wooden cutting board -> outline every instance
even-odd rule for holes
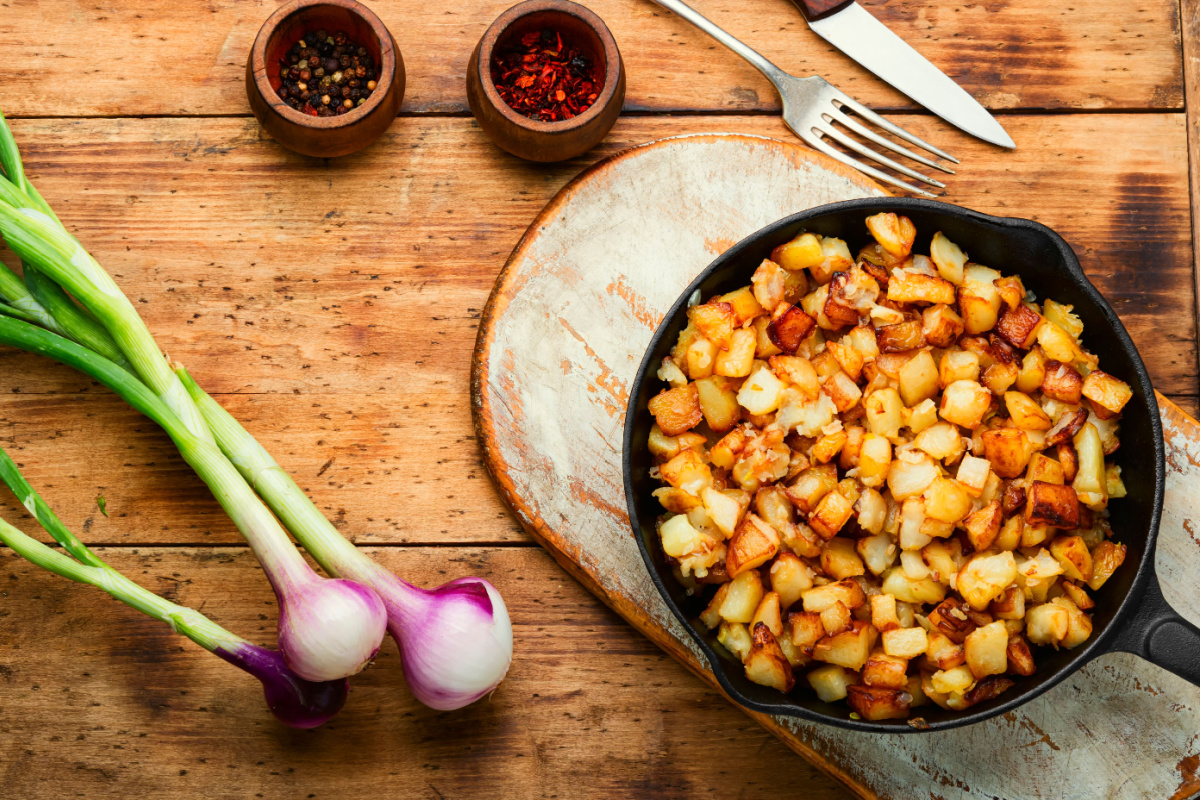
[[[472,373],[473,412],[487,466],[513,513],[571,574],[644,634],[716,688],[705,661],[660,598],[644,568],[628,520],[622,483],[621,438],[629,388],[651,335],[676,297],[714,257],[751,232],[783,216],[824,203],[887,193],[858,174],[797,144],[744,135],[710,134],[660,140],[629,150],[592,167],[563,189],[530,226],[499,277],[481,322]],[[1012,799],[1187,798],[1200,789],[1200,689],[1129,654],[1101,657],[1057,687],[1014,712],[973,727],[935,734],[894,736],[855,733],[792,719],[746,712],[789,746],[865,798],[946,800],[984,797]],[[1167,491],[1156,565],[1168,600],[1191,621],[1200,623],[1200,527],[1200,424],[1160,396],[1168,458]]]

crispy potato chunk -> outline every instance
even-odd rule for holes
[[[753,297],[760,307],[770,313],[774,312],[779,305],[784,302],[786,289],[786,271],[777,262],[767,259],[762,261],[752,277]]]
[[[746,677],[753,682],[774,688],[785,693],[791,691],[794,685],[794,676],[790,664],[784,655],[775,636],[771,632],[766,625],[760,622],[754,625],[752,632],[752,642],[750,650],[744,661]]]
[[[839,580],[865,574],[865,567],[863,562],[856,552],[854,541],[846,538],[836,537],[825,543],[820,559],[820,565],[823,572],[830,577]],[[839,493],[834,492],[828,496],[832,496]]]
[[[897,628],[884,631],[881,636],[882,644],[885,653],[898,658],[913,659],[925,654],[929,647],[928,636],[924,629],[918,626],[906,628]]]
[[[1000,501],[994,499],[991,503],[971,513],[962,522],[972,547],[977,551],[986,550],[992,546],[999,534],[1003,519],[1003,513]]]
[[[720,376],[736,378],[748,376],[752,368],[756,349],[756,333],[750,329],[738,329],[731,333],[727,346],[717,353],[713,367],[713,373]]]
[[[909,218],[890,212],[885,212],[870,216],[866,220],[867,228],[875,239],[884,250],[893,257],[903,259],[909,255],[916,235],[916,227]]]
[[[1008,670],[1007,655],[1009,632],[1002,621],[997,621],[978,628],[967,635],[964,644],[966,662],[976,680],[992,675],[1002,674]]]
[[[1092,556],[1082,538],[1076,534],[1072,536],[1059,536],[1051,543],[1050,550],[1051,555],[1059,562],[1063,569],[1063,573],[1068,579],[1084,582],[1089,581],[1092,577],[1094,565]],[[1061,487],[1069,491],[1070,487]]]
[[[1052,428],[1052,423],[1050,418],[1042,408],[1028,395],[1021,392],[1007,391],[1004,395],[1004,399],[1007,409],[1015,427],[1027,430],[1048,430]]]
[[[777,263],[787,270],[796,271],[817,266],[826,258],[822,245],[821,238],[811,233],[801,233],[790,241],[773,249],[771,255],[771,260]]]
[[[1009,670],[1015,674],[1023,676],[1028,676],[1034,674],[1036,667],[1028,644],[1022,636],[1018,634],[1010,637],[1006,653]]]
[[[907,669],[908,665],[908,659],[891,656],[878,650],[869,655],[862,673],[863,683],[868,686],[893,689],[905,689],[908,683]]]
[[[1015,478],[1024,472],[1032,453],[1032,445],[1025,431],[1013,428],[999,428],[983,432],[981,439],[983,444],[985,456],[992,466],[993,471],[1002,478]]]
[[[934,347],[942,348],[951,346],[964,331],[964,324],[962,319],[951,305],[933,305],[922,312],[922,333],[926,343]]]
[[[912,350],[921,347],[925,344],[922,323],[916,319],[884,326],[876,329],[877,346],[882,353],[896,353]]]
[[[1127,549],[1125,545],[1105,541],[1096,545],[1091,552],[1093,569],[1091,578],[1086,581],[1088,587],[1095,591],[1101,588],[1124,561]]]
[[[853,514],[853,504],[838,492],[828,492],[821,500],[813,513],[809,515],[808,523],[819,535],[826,539],[832,539],[850,519]]]
[[[838,601],[853,611],[866,603],[866,595],[859,583],[852,578],[816,587],[803,593],[802,597],[804,611],[819,613]]]
[[[857,671],[862,669],[869,655],[870,647],[870,626],[865,621],[853,620],[850,629],[835,636],[827,636],[816,643],[813,648],[812,656],[814,660],[833,664]]]
[[[1063,529],[1073,529],[1079,527],[1080,515],[1080,505],[1075,491],[1071,487],[1034,480],[1029,488],[1025,510],[1026,521],[1032,525],[1044,524]]]
[[[691,323],[701,335],[717,344],[721,349],[726,349],[731,335],[734,329],[735,316],[732,304],[716,301],[690,307],[687,312],[688,318]]]
[[[753,514],[748,513],[728,543],[726,561],[726,570],[729,575],[736,578],[739,574],[757,567],[774,557],[778,551],[780,543],[779,534],[775,529]]]
[[[930,255],[940,275],[945,279],[957,286],[963,282],[964,268],[968,258],[959,247],[938,230],[933,237],[930,247]]]
[[[858,678],[856,674],[839,666],[831,664],[827,664],[808,672],[807,679],[809,684],[822,702],[834,702],[848,698],[848,687],[854,683]]]
[[[1088,420],[1088,412],[1081,408],[1073,410],[1069,409],[1063,412],[1051,428],[1047,431],[1045,443],[1049,446],[1055,446],[1070,442]]]
[[[1042,393],[1047,397],[1072,405],[1079,405],[1082,395],[1083,380],[1078,371],[1069,364],[1053,360],[1048,360],[1045,366],[1045,374],[1041,386]]]
[[[981,422],[984,415],[989,410],[991,403],[991,394],[978,383],[971,380],[957,380],[945,387],[942,397],[939,413],[942,418],[952,423],[969,428],[977,427]]]
[[[956,298],[955,286],[941,277],[934,277],[899,267],[893,272],[887,288],[887,299],[893,302],[907,304],[918,303],[931,305],[940,304],[945,305],[954,303]]]
[[[789,306],[780,314],[774,317],[768,326],[767,331],[773,344],[786,354],[794,354],[801,344],[812,332],[816,325],[816,320],[800,308],[795,306]]]
[[[697,425],[703,417],[700,407],[697,389],[689,385],[663,391],[649,401],[649,408],[663,434],[667,436],[675,436],[684,433]]]
[[[867,721],[879,721],[893,719],[903,719],[908,717],[913,696],[903,689],[885,688],[871,686],[853,685],[848,687],[847,702],[858,715]]]
[[[1128,384],[1100,370],[1096,369],[1090,372],[1083,382],[1081,394],[1092,402],[1094,408],[1102,409],[1110,415],[1118,415],[1132,397],[1132,390]]]
[[[1027,305],[1020,304],[1006,309],[996,324],[996,333],[1015,347],[1022,349],[1028,349],[1036,342],[1037,332],[1043,321],[1042,315]]]

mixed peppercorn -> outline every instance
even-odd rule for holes
[[[277,93],[285,103],[294,109],[313,116],[333,116],[343,114],[364,103],[376,88],[378,75],[376,64],[366,48],[352,42],[343,30],[331,34],[323,29],[307,33],[290,48],[280,60],[279,76],[282,81]]]
[[[564,44],[561,33],[548,29],[526,33],[520,39],[497,52],[491,64],[491,77],[497,91],[506,104],[522,115],[531,119],[548,122],[570,119],[582,113],[596,101],[598,80],[592,61],[569,43]]]

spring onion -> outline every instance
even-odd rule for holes
[[[166,429],[194,469],[208,482],[219,469],[202,444],[216,440],[220,455],[236,466],[235,472],[262,497],[311,555],[332,575],[370,587],[381,598],[387,614],[387,628],[399,645],[410,686],[419,700],[437,709],[459,708],[491,692],[503,678],[512,660],[512,632],[507,610],[496,588],[480,578],[464,578],[430,591],[414,587],[377,564],[344,539],[286,473],[247,432],[180,369],[163,371],[162,355],[136,311],[109,276],[59,222],[29,182],[10,162],[19,161],[11,134],[0,115],[0,163],[9,178],[9,186],[0,181],[0,232],[21,258],[65,288],[103,325],[160,402],[155,408],[125,380],[110,370],[111,362],[61,339],[32,333],[32,326],[0,317],[0,340],[65,362],[100,380]],[[213,487],[219,499],[226,488]]]
[[[63,554],[32,538],[0,518],[0,541],[30,562],[68,579],[97,587],[133,608],[168,624],[172,629],[259,680],[271,711],[281,722],[295,728],[315,728],[333,717],[345,704],[348,688],[346,679],[317,682],[306,680],[289,668],[279,653],[257,646],[229,632],[195,610],[170,602],[136,584],[100,559],[71,533],[26,481],[6,452],[0,449],[0,477],[42,526],[70,555]]]
[[[272,585],[280,604],[279,647],[288,665],[304,678],[318,682],[356,674],[376,655],[385,632],[386,610],[375,592],[348,579],[325,579],[314,572],[292,544],[276,519],[216,446],[192,434],[165,403],[129,372],[72,341],[17,319],[0,316],[0,341],[47,356],[84,372],[122,396],[133,408],[153,420],[168,433],[185,460],[204,481],[251,546]]]

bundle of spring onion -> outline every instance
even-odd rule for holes
[[[180,364],[169,365],[137,312],[112,279],[64,227],[24,173],[12,133],[0,113],[0,234],[22,261],[22,276],[0,268],[0,342],[44,355],[78,369],[104,384],[167,431],[185,460],[205,482],[247,540],[271,582],[280,603],[279,637],[282,659],[296,674],[315,682],[353,675],[376,654],[385,628],[398,643],[409,688],[420,701],[437,710],[457,709],[490,693],[504,677],[512,659],[512,632],[507,610],[497,590],[486,579],[461,578],[429,591],[415,587],[377,564],[347,541],[258,442],[196,383]],[[324,579],[312,572],[279,525],[280,521],[333,578]]]
[[[95,586],[135,609],[164,622],[202,647],[261,681],[270,711],[282,722],[294,728],[312,728],[321,725],[341,709],[347,697],[348,682],[345,678],[318,682],[306,680],[289,668],[279,653],[255,645],[225,630],[195,610],[175,604],[139,586],[100,559],[70,532],[25,479],[7,453],[0,449],[0,479],[42,526],[70,555],[63,554],[31,538],[0,518],[0,541],[34,564],[71,580]]]

